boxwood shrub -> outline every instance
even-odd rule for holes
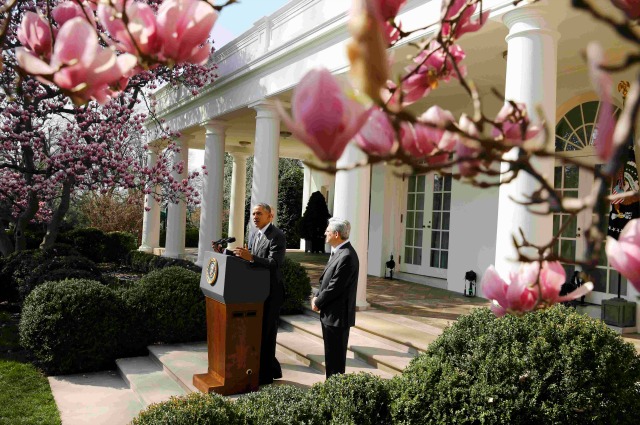
[[[310,425],[321,424],[314,406],[309,396],[308,391],[291,385],[271,385],[262,388],[257,392],[246,394],[237,399],[236,406],[246,419],[247,425],[292,425],[305,424]]]
[[[126,338],[127,332],[122,320],[128,316],[120,299],[110,290],[99,282],[78,279],[55,282],[48,282],[36,288],[26,299],[24,303],[19,328],[21,345],[32,352],[38,365],[50,374],[63,374],[103,370],[113,366],[113,362],[120,350],[121,338]]]
[[[127,232],[116,231],[107,233],[104,238],[104,247],[102,261],[107,262],[119,262],[124,260],[127,256],[129,252],[137,248],[137,238],[134,234]]]
[[[391,420],[389,408],[389,390],[386,381],[380,377],[362,372],[357,374],[341,374],[333,375],[323,383],[315,384],[310,391],[311,402],[314,406],[315,423],[338,425],[370,425],[389,424]]]
[[[285,296],[284,303],[281,310],[281,314],[297,314],[303,312],[304,306],[308,300],[311,293],[311,287],[310,280],[304,267],[295,261],[285,257],[282,271],[283,275]]]
[[[20,298],[24,300],[34,288],[47,281],[58,281],[68,279],[76,278],[101,281],[102,276],[100,271],[94,262],[85,257],[79,255],[63,256],[57,256],[46,259],[41,254],[36,256],[43,261],[31,271],[31,273],[19,282],[19,288]]]
[[[139,414],[130,424],[134,425],[245,425],[244,419],[238,412],[235,404],[216,394],[209,394],[193,393],[183,397],[172,397],[169,401],[153,404]]]
[[[62,234],[60,236],[61,241],[69,244],[73,246],[78,250],[80,254],[90,259],[95,262],[102,262],[105,256],[105,246],[107,237],[103,231],[95,228],[78,228]]]
[[[394,422],[400,424],[436,424],[449,423],[472,424],[636,424],[640,413],[640,358],[633,347],[601,322],[582,315],[567,307],[556,306],[550,309],[515,317],[496,318],[488,309],[477,309],[468,315],[463,316],[430,345],[426,353],[414,359],[401,375],[393,379],[391,394],[393,401],[391,407]]]
[[[151,271],[136,284],[122,293],[132,313],[142,321],[138,325],[145,330],[150,342],[157,342],[170,343],[206,340],[206,320],[204,296],[199,287],[200,275],[196,273],[181,267],[168,267],[163,269]]]
[[[129,252],[126,258],[126,264],[130,266],[135,271],[146,273],[153,270],[169,267],[179,266],[200,274],[203,269],[192,262],[187,260],[164,257],[135,250]]]

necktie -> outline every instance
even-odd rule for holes
[[[256,240],[254,245],[256,248],[261,241],[263,235],[262,232],[258,231],[256,236]]]

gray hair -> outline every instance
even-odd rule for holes
[[[254,206],[253,208],[257,207],[261,207],[263,209],[269,214],[271,214],[272,210],[271,206],[269,204],[265,203],[259,203],[255,205]]]
[[[346,240],[349,238],[351,226],[349,222],[345,219],[334,217],[329,219],[328,227],[335,231],[339,234],[341,239]]]

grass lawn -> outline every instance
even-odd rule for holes
[[[0,425],[43,424],[61,424],[60,416],[54,401],[47,378],[27,360],[18,342],[17,320],[7,309],[4,305],[0,305]]]

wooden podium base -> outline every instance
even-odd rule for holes
[[[194,386],[204,393],[214,392],[223,395],[240,394],[259,390],[259,366],[263,307],[263,303],[231,304],[225,304],[206,296],[207,337],[208,345],[208,372],[203,374],[194,374],[193,379]]]

